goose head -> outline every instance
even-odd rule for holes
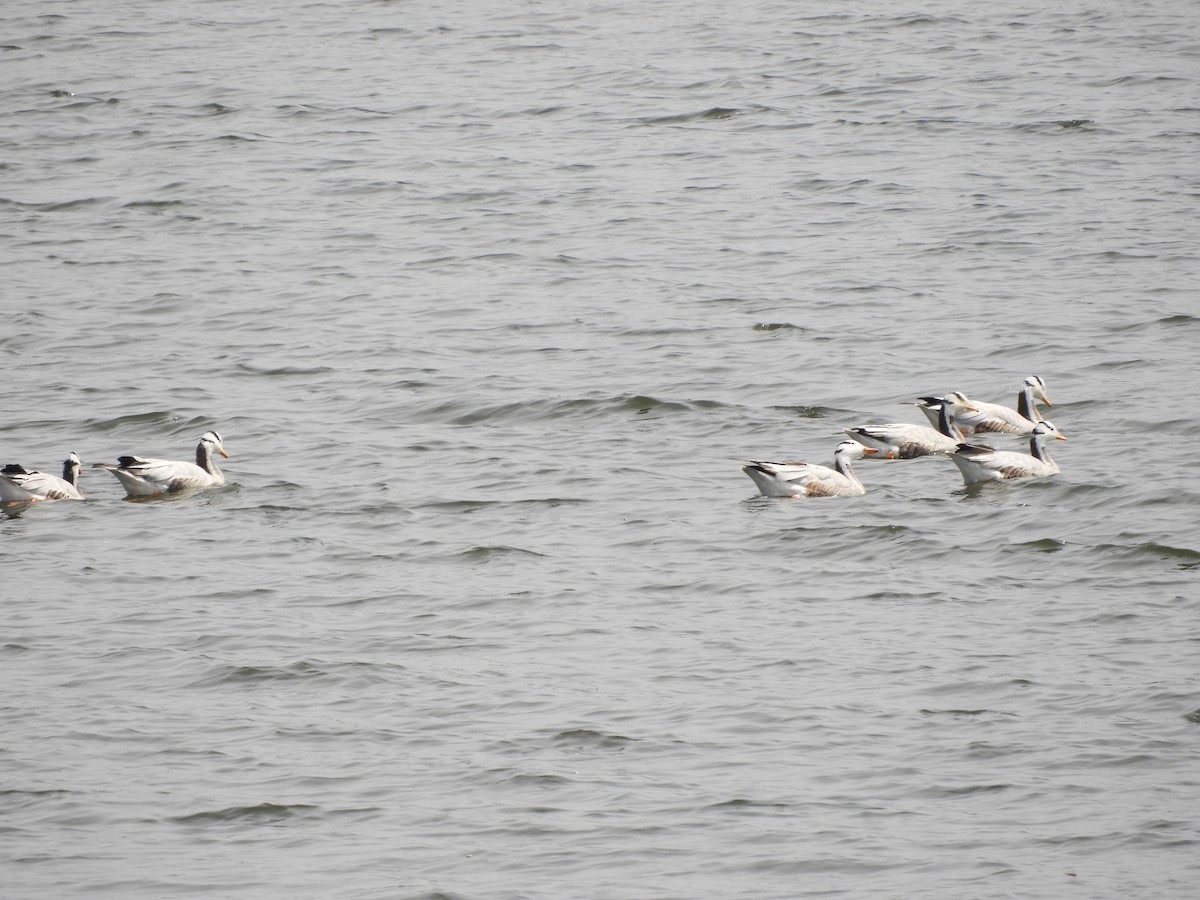
[[[1024,379],[1023,386],[1030,391],[1035,398],[1048,406],[1053,406],[1050,400],[1044,379],[1036,375],[1032,375]]]
[[[835,449],[834,454],[835,459],[846,460],[855,460],[863,458],[864,455],[873,454],[879,452],[876,448],[866,446],[854,440],[844,440],[839,443]]]
[[[228,458],[229,456],[223,445],[221,436],[216,431],[208,431],[201,436],[198,450],[210,456],[212,451],[216,451],[222,458]]]
[[[951,391],[942,398],[942,403],[952,414],[967,411],[973,412],[978,410],[967,397],[962,392],[956,391]]]
[[[1033,430],[1032,435],[1034,440],[1043,441],[1051,439],[1060,440],[1067,440],[1067,437],[1062,433],[1049,421],[1043,420],[1037,423]]]

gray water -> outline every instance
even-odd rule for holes
[[[12,2],[0,8],[1,461],[54,470],[72,449],[89,465],[130,453],[187,460],[203,430],[219,429],[229,451],[226,487],[176,499],[129,503],[107,472],[85,471],[87,501],[39,505],[0,517],[0,898],[176,898],[1187,898],[1200,878],[1200,698],[1196,689],[1200,562],[1196,475],[1200,156],[1200,8],[1188,0],[1066,4],[673,3]],[[829,460],[844,426],[924,419],[906,402],[950,389],[1008,404],[1029,373],[1048,381],[1061,477],[968,489],[946,460],[859,462],[865,497],[804,501],[760,498],[739,467],[747,458]]]

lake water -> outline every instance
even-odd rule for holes
[[[86,501],[45,504],[0,518],[0,897],[462,900],[594,898],[1194,898],[1200,871],[1200,495],[1191,452],[1200,436],[1199,360],[1200,6],[1181,0],[1136,4],[788,3],[134,2],[13,0],[0,9],[0,234],[3,240],[0,460],[54,471],[70,450],[90,464],[130,453],[188,460],[203,430],[222,432],[226,487],[178,499],[129,503],[107,472],[85,469]],[[739,468],[748,458],[829,460],[844,426],[924,419],[908,402],[949,389],[1007,404],[1030,373],[1048,381],[1061,477],[968,489],[945,459],[858,463],[866,496],[805,502],[762,498]]]

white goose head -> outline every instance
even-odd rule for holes
[[[847,439],[840,442],[834,450],[834,469],[846,479],[860,488],[864,486],[850,465],[851,461],[860,459],[867,454],[873,454],[879,452],[876,448],[866,446],[856,441]]]
[[[1042,442],[1050,439],[1061,440],[1067,440],[1067,437],[1062,433],[1050,422],[1046,420],[1042,420],[1037,423],[1032,432],[1033,439]]]
[[[1067,440],[1067,436],[1063,435],[1050,421],[1042,420],[1035,425],[1030,440],[1030,452],[1032,456],[1045,462],[1051,462],[1048,450],[1045,446],[1046,442],[1051,439],[1060,440]]]
[[[952,413],[966,411],[976,411],[976,407],[971,402],[966,395],[958,391],[951,391],[942,398],[942,405],[949,408]]]
[[[877,449],[872,447],[868,447],[854,440],[843,440],[836,447],[834,453],[835,460],[840,461],[849,461],[861,459],[864,455],[878,453]]]
[[[63,479],[72,485],[77,486],[78,482],[79,474],[82,463],[80,458],[75,452],[71,452],[63,463]]]
[[[1048,406],[1053,406],[1049,397],[1044,379],[1036,375],[1032,375],[1024,379],[1023,384],[1025,388],[1031,392],[1035,399],[1039,400]]]
[[[216,431],[208,431],[203,434],[200,439],[200,447],[206,447],[209,454],[214,450],[224,458],[230,457],[223,445],[222,437]]]

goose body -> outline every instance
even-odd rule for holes
[[[844,440],[835,448],[833,468],[797,461],[774,462],[754,461],[742,467],[742,471],[750,478],[764,496],[797,498],[804,497],[848,496],[865,494],[865,489],[851,468],[851,461],[859,459],[865,454],[876,453],[875,449],[851,440]]]
[[[196,463],[126,456],[119,457],[117,465],[96,462],[95,467],[109,470],[124,487],[129,498],[141,498],[208,488],[223,485],[225,480],[213,457],[214,452],[228,459],[220,434],[210,430],[202,436],[196,450]]]
[[[964,483],[970,484],[1026,478],[1052,476],[1060,473],[1060,468],[1047,451],[1045,444],[1049,439],[1064,440],[1068,439],[1049,422],[1041,421],[1036,424],[1030,440],[1030,454],[1008,451],[999,451],[986,446],[962,443],[951,457],[962,472]]]
[[[1041,418],[1037,405],[1038,401],[1052,407],[1044,380],[1037,375],[1026,377],[1018,394],[1016,410],[999,404],[971,401],[974,410],[955,415],[955,423],[966,433],[994,433],[1031,434]]]
[[[0,501],[6,504],[67,499],[81,500],[85,498],[77,487],[81,460],[73,451],[63,463],[62,477],[33,470],[28,470],[17,464],[9,464],[0,469]]]
[[[876,449],[882,459],[908,459],[933,455],[949,456],[954,453],[958,446],[964,439],[964,435],[954,422],[954,417],[957,413],[970,411],[974,408],[963,395],[953,391],[944,398],[921,398],[930,402],[928,406],[936,411],[936,428],[906,423],[894,423],[848,428],[843,431],[856,441]]]

